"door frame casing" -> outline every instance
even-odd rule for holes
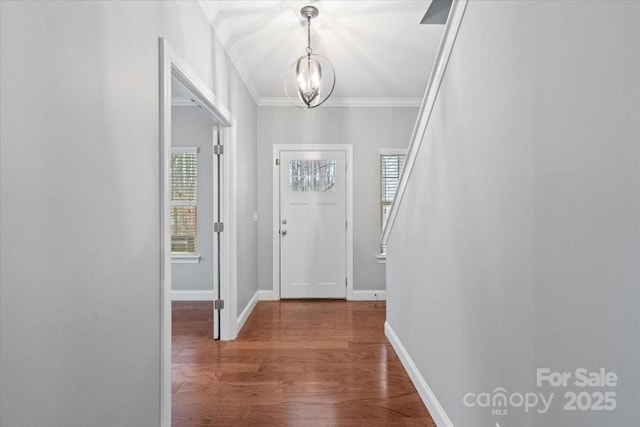
[[[159,37],[159,216],[160,223],[159,244],[160,273],[159,278],[160,314],[160,426],[171,427],[171,334],[172,326],[171,305],[172,301],[171,268],[170,196],[171,122],[171,97],[172,77],[176,78],[192,92],[202,106],[219,122],[224,149],[221,168],[222,181],[221,208],[222,219],[225,225],[221,238],[221,297],[226,303],[221,315],[220,339],[227,340],[234,339],[237,334],[237,233],[235,220],[237,207],[236,194],[236,122],[225,106],[218,102],[214,94],[189,66],[163,38]]]
[[[346,292],[346,300],[353,300],[353,144],[273,144],[273,154],[272,161],[273,169],[272,182],[273,196],[272,240],[273,266],[272,295],[275,300],[281,299],[280,288],[280,237],[279,233],[280,227],[280,166],[276,166],[276,160],[280,158],[280,151],[345,151],[346,169],[346,218],[347,222],[346,231],[346,277],[347,281]]]

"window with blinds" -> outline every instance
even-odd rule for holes
[[[381,197],[380,202],[380,215],[381,233],[387,220],[392,203],[396,193],[400,175],[403,169],[406,155],[404,151],[388,150],[384,150],[380,156]],[[380,248],[380,254],[386,254],[386,246],[381,243]]]
[[[171,242],[171,253],[176,254],[197,254],[197,148],[173,148],[171,160],[171,201],[170,206]]]

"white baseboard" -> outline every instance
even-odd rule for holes
[[[352,296],[349,300],[356,301],[378,301],[378,300],[382,301],[386,300],[386,290],[354,290]]]
[[[387,321],[385,323],[385,334],[401,361],[411,380],[432,417],[435,423],[439,427],[454,427],[454,426],[420,372],[405,348]]]
[[[356,301],[375,301],[379,300],[382,301],[386,300],[386,290],[354,290],[352,296],[349,300]],[[275,295],[273,290],[258,290],[259,301],[276,301],[280,299]]]
[[[236,333],[239,333],[242,328],[254,309],[259,300],[259,292],[261,291],[257,291],[244,308],[238,317],[237,322],[237,326]]]
[[[211,301],[215,300],[215,295],[213,291],[186,291],[172,290],[172,301]]]
[[[276,301],[280,299],[275,296],[275,294],[273,290],[258,290],[257,292],[259,300],[262,301]]]

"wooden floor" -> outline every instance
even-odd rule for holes
[[[385,302],[310,301],[259,302],[236,341],[224,342],[211,340],[212,320],[212,302],[173,302],[173,426],[435,426],[392,348],[384,336]]]

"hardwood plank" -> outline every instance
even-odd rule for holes
[[[346,341],[262,341],[241,341],[237,341],[229,342],[224,345],[224,350],[277,350],[300,349],[345,349],[350,348],[350,343]]]
[[[352,302],[328,300],[259,302],[236,341],[222,342],[211,340],[213,321],[211,302],[173,302],[172,425],[181,427],[222,426],[435,426],[395,353],[385,337],[383,330],[386,307],[384,302]]]

